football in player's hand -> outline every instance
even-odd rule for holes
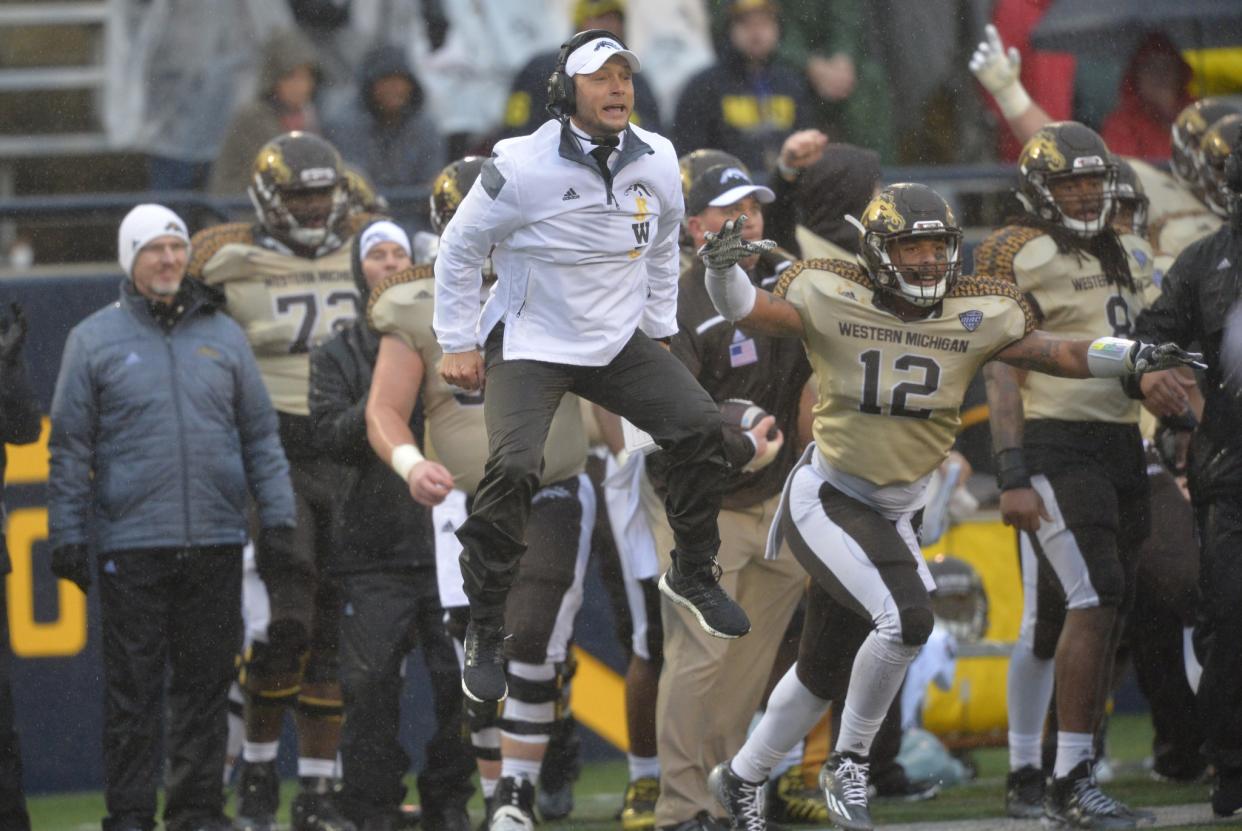
[[[725,423],[738,427],[745,432],[754,428],[763,419],[770,414],[761,407],[750,401],[742,399],[728,399],[720,404],[720,409]],[[766,437],[769,440],[775,440],[780,433],[774,422]]]

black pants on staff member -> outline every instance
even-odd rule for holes
[[[165,788],[164,826],[171,831],[180,831],[223,818],[224,796],[221,779],[226,754],[228,690],[236,675],[234,661],[242,639],[240,605],[242,565],[241,546],[214,546],[182,549],[148,549],[100,554],[99,567],[105,690],[104,746],[106,818],[103,828],[154,828],[162,733],[167,758]]]
[[[1198,710],[1205,741],[1205,756],[1217,766],[1222,786],[1228,782],[1231,789],[1242,789],[1242,648],[1242,548],[1242,496],[1220,494],[1210,502],[1197,506],[1196,515],[1201,543],[1200,582],[1203,598],[1202,623],[1195,637],[1206,648],[1201,655],[1203,670],[1198,691]]]
[[[345,609],[341,619],[340,669],[345,712],[340,749],[343,775],[340,803],[345,813],[359,825],[375,815],[397,812],[407,791],[403,781],[411,762],[399,739],[401,698],[404,685],[403,665],[410,650],[421,646],[431,681],[436,729],[425,748],[426,761],[417,781],[425,828],[431,831],[469,826],[466,805],[474,791],[475,759],[462,734],[463,703],[458,657],[445,625],[434,566],[398,571],[364,571],[344,577]]]
[[[5,575],[0,578],[0,828],[16,831],[30,831],[30,823],[23,791],[22,766],[18,736],[15,727],[15,714],[12,690],[12,657],[7,601],[7,557],[4,537],[0,534],[0,554],[5,560],[4,567]]]
[[[719,546],[717,522],[723,486],[731,465],[726,460],[720,410],[683,364],[658,343],[637,331],[607,366],[584,366],[502,358],[503,325],[497,325],[490,333],[485,346],[486,382],[485,412],[489,443],[489,458],[468,519],[456,532],[464,547],[461,560],[465,591],[470,601],[471,621],[488,627],[503,623],[505,602],[525,548],[524,537],[532,498],[539,485],[545,443],[552,418],[564,394],[572,392],[625,418],[649,434],[670,457],[666,505],[675,545],[674,561],[688,567],[711,562]]]

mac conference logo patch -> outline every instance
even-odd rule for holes
[[[963,326],[968,332],[975,332],[983,320],[984,314],[979,310],[969,310],[958,315],[960,321]]]

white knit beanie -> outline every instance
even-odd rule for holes
[[[173,211],[161,205],[148,203],[138,205],[129,212],[121,222],[118,233],[118,260],[126,275],[132,276],[132,267],[138,252],[145,246],[156,238],[167,235],[178,237],[189,244],[190,240],[185,223]]]

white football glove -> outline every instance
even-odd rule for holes
[[[698,249],[697,254],[703,261],[709,270],[720,272],[727,271],[744,258],[765,253],[776,247],[776,243],[771,240],[748,241],[742,239],[741,234],[748,217],[743,213],[734,220],[725,221],[719,233],[706,232],[705,236],[706,242]]]
[[[985,29],[986,39],[979,43],[969,63],[969,68],[983,86],[992,94],[1006,119],[1021,115],[1033,103],[1020,80],[1020,54],[1016,47],[1006,49],[995,26],[989,23]]]

